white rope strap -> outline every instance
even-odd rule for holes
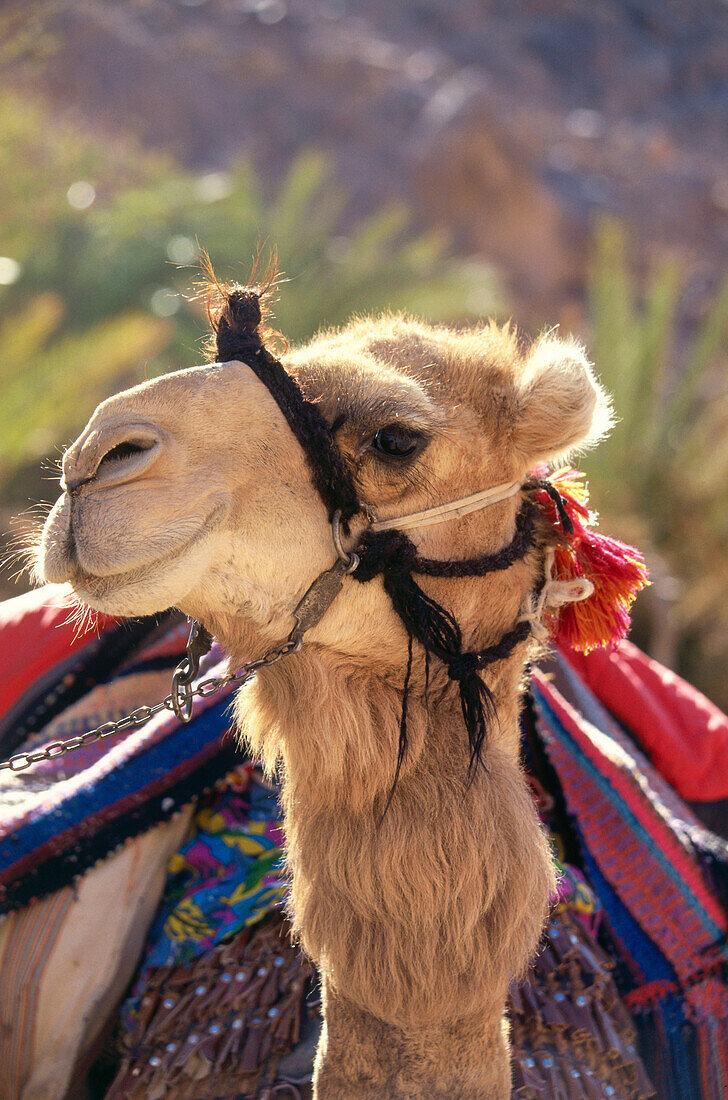
[[[534,636],[542,642],[549,641],[549,631],[542,621],[547,610],[555,610],[568,604],[585,600],[594,593],[594,584],[586,578],[573,578],[569,580],[559,580],[553,576],[555,561],[555,552],[552,546],[546,552],[544,564],[545,581],[538,595],[531,593],[525,603],[519,621],[529,622]],[[395,529],[402,531],[428,526],[459,518],[470,513],[513,497],[523,486],[522,480],[509,483],[503,483],[469,496],[418,512],[387,520],[373,520],[370,530],[377,532]]]
[[[509,483],[503,483],[469,496],[418,512],[387,520],[374,520],[370,528],[374,533],[394,529],[402,531],[432,525],[459,518],[470,513],[512,497],[522,488],[522,480]]]

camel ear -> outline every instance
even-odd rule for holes
[[[513,440],[515,448],[528,467],[543,461],[556,462],[573,450],[594,444],[608,432],[612,425],[611,405],[608,396],[597,381],[582,348],[574,341],[545,336],[534,345],[521,380],[518,408],[518,418],[514,428]]]

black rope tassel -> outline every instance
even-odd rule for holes
[[[394,777],[384,810],[379,821],[380,826],[389,808],[396,789],[407,748],[407,716],[410,684],[413,660],[413,638],[411,633],[408,639],[408,657],[403,688],[402,710],[401,712],[397,758]]]
[[[568,514],[561,494],[548,478],[542,477],[529,479],[524,488],[529,489],[539,488],[544,489],[555,505],[563,532],[567,535],[572,535],[574,530],[572,521]]]
[[[478,653],[466,653],[459,656],[447,666],[451,678],[459,681],[461,706],[465,723],[468,730],[470,749],[470,772],[471,778],[478,763],[482,763],[481,755],[487,732],[486,721],[494,721],[496,717],[495,699],[492,691],[477,673],[490,665],[509,656],[520,642],[526,639],[530,632],[530,624],[526,621],[521,621],[497,643]]]
[[[464,653],[461,629],[452,614],[421,589],[412,576],[427,560],[419,558],[412,542],[401,532],[392,530],[378,533],[366,532],[358,549],[360,564],[352,576],[362,584],[381,573],[384,587],[409,635],[423,645],[427,659],[432,653],[446,666],[449,677],[458,683],[462,713],[469,740],[471,778],[481,760],[489,723],[496,719],[495,697],[479,674],[488,665],[507,656],[529,633],[529,623],[520,623],[499,642],[480,653]],[[501,556],[487,555],[482,558],[477,573],[483,574],[506,566]],[[406,747],[406,696],[403,702],[403,721],[400,733],[400,758],[397,769],[397,777]],[[519,536],[512,555],[524,556],[527,548]],[[469,561],[465,575],[476,575],[475,562]],[[411,667],[411,649],[405,685],[408,692]],[[461,575],[448,572],[448,576]]]

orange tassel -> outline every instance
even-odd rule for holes
[[[557,644],[585,653],[599,647],[612,647],[628,634],[630,623],[630,610],[636,594],[650,583],[643,556],[635,549],[619,541],[597,533],[591,529],[597,518],[588,508],[589,495],[584,473],[565,467],[552,474],[549,479],[561,496],[566,512],[573,525],[573,533],[568,536],[567,542],[556,545],[552,580],[563,581],[586,577],[593,585],[595,591],[586,599],[566,605],[556,611],[549,611],[547,624],[552,637]],[[537,489],[535,494],[544,513],[556,527],[560,525],[557,507],[544,489]],[[536,470],[536,476],[543,476],[543,470]]]

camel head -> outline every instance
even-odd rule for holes
[[[237,658],[256,656],[290,632],[292,610],[314,579],[335,561],[331,524],[303,451],[272,394],[247,364],[232,360],[181,370],[138,385],[103,402],[63,458],[60,496],[45,523],[38,553],[38,575],[45,582],[69,582],[80,601],[112,615],[140,616],[175,606],[204,622]],[[328,331],[282,357],[283,366],[323,415],[354,478],[359,497],[381,520],[410,513],[524,476],[535,463],[556,459],[603,434],[610,415],[607,402],[579,346],[550,334],[526,346],[510,329],[488,324],[460,332],[395,315],[355,320],[341,331]],[[397,667],[406,656],[406,636],[380,584],[357,584],[347,578],[342,592],[310,638],[351,658]],[[422,554],[451,559],[497,549],[512,536],[517,497],[459,520],[413,533]],[[459,615],[478,614],[472,584],[442,590]],[[362,514],[353,519],[346,546],[353,546],[368,520]],[[501,574],[499,592],[509,589]]]

